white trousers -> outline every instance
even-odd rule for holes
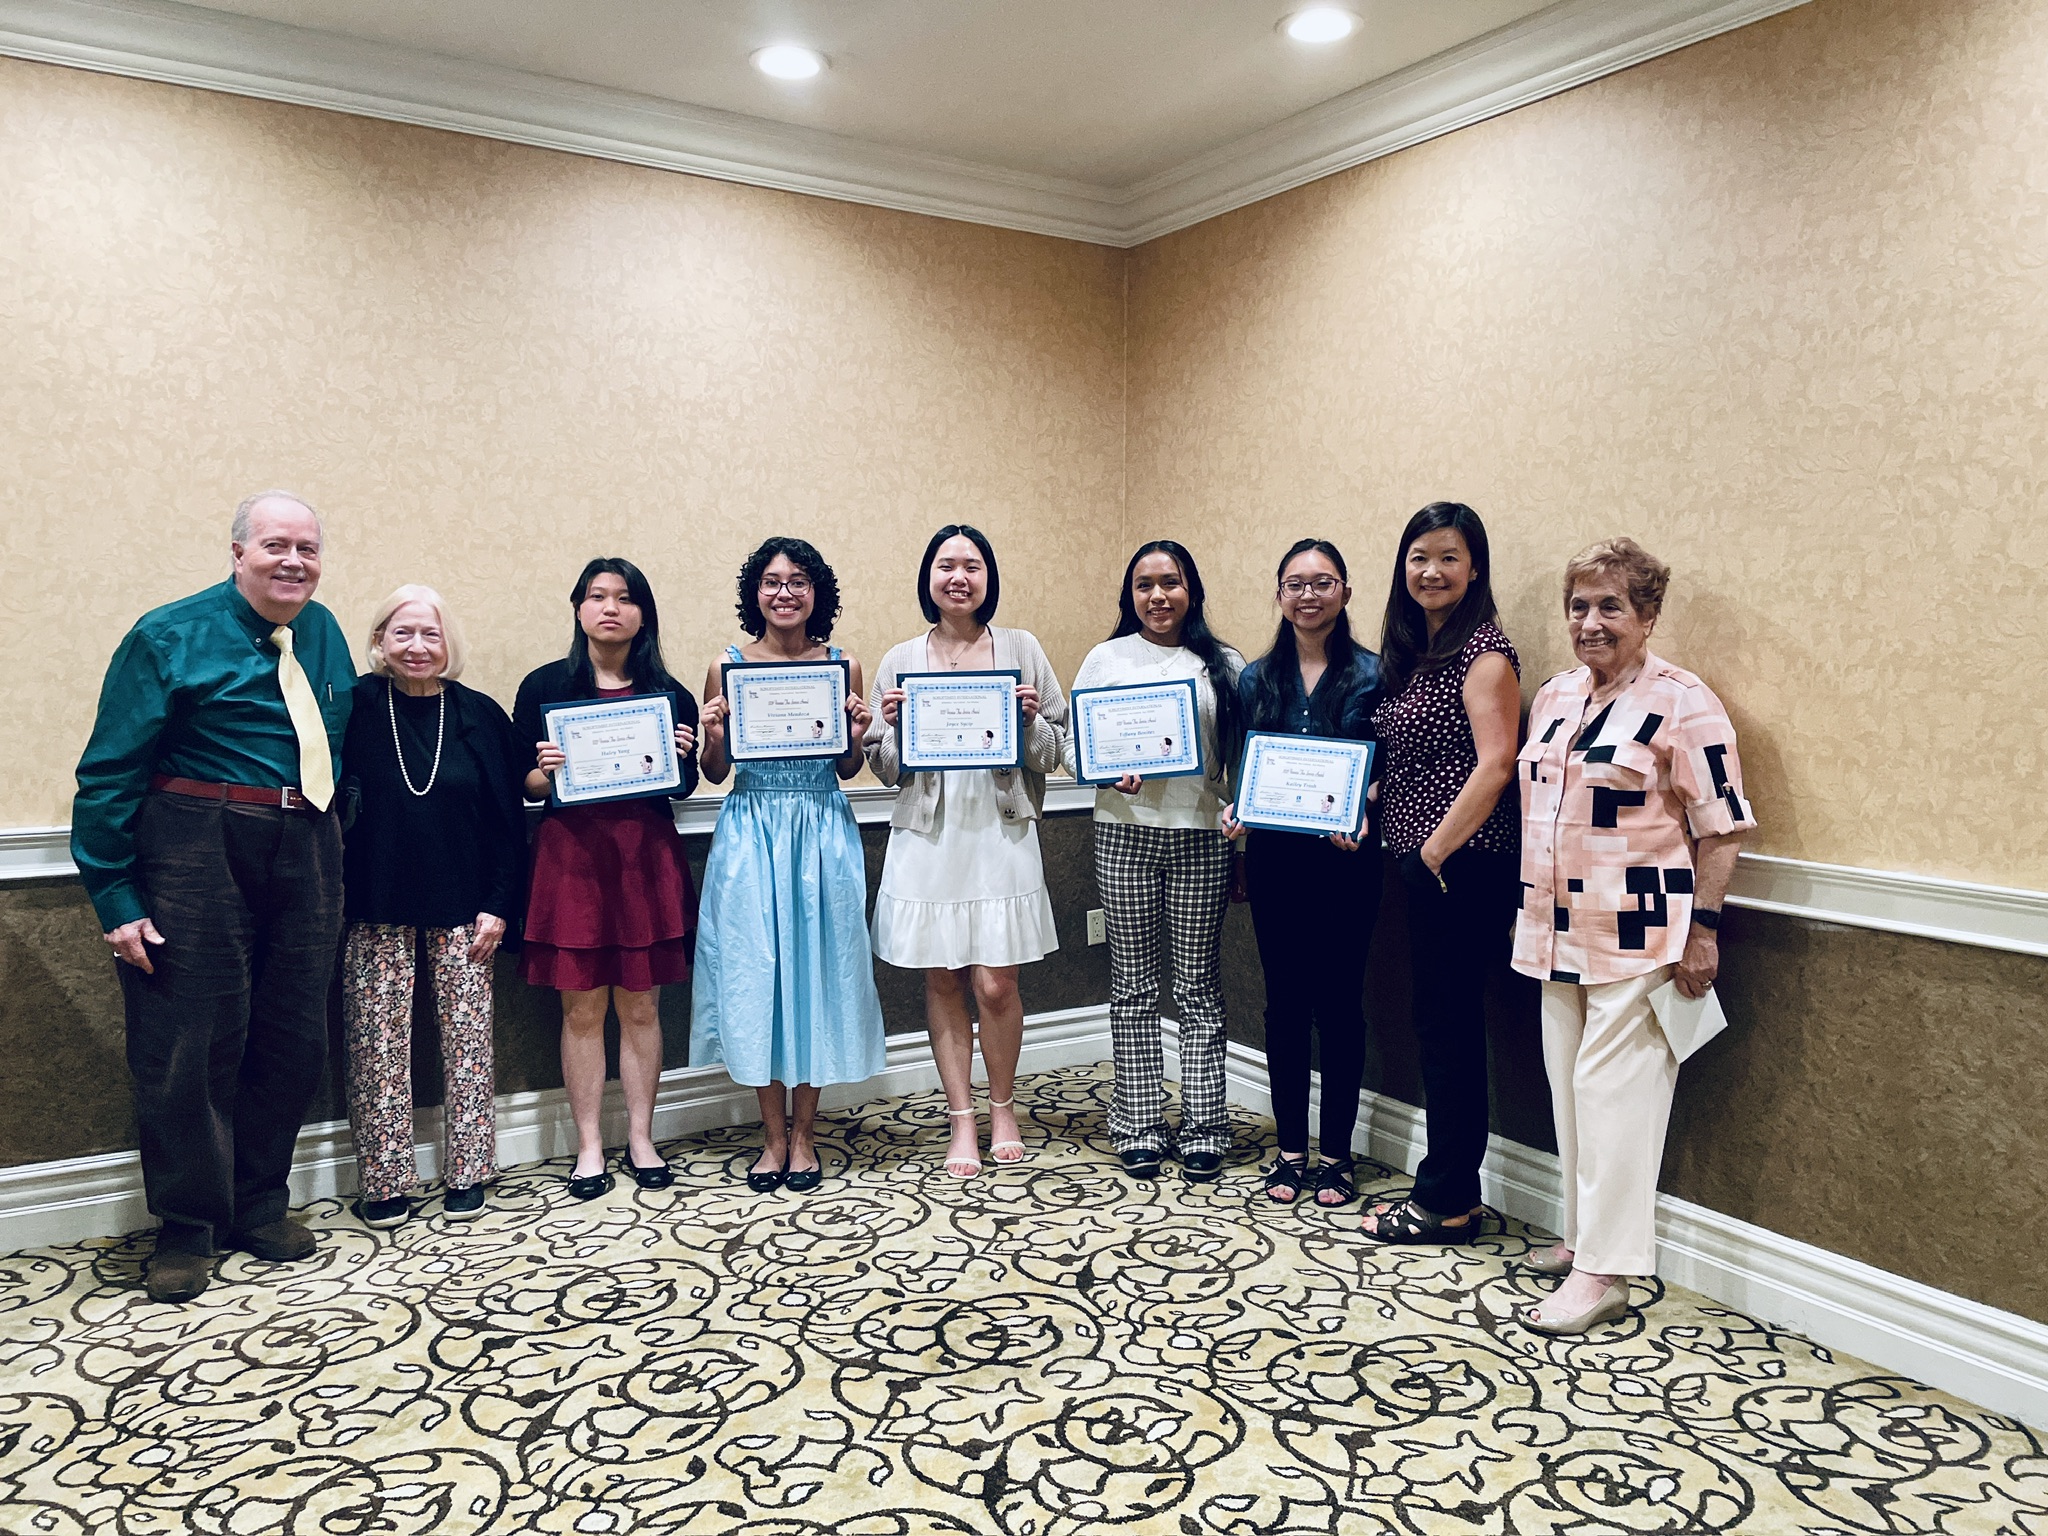
[[[1653,1016],[1648,995],[1671,976],[1668,965],[1641,977],[1595,985],[1543,982],[1541,1010],[1543,1045],[1563,1174],[1563,1244],[1574,1251],[1576,1268],[1599,1275],[1650,1275],[1656,1272],[1655,1217],[1657,1186],[1679,1064]]]

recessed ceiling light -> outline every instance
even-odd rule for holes
[[[1322,5],[1310,7],[1295,13],[1286,19],[1283,26],[1287,35],[1297,41],[1317,44],[1339,41],[1351,35],[1360,25],[1359,18],[1352,12],[1338,7]]]
[[[802,80],[817,76],[825,68],[826,61],[823,56],[811,49],[796,45],[785,44],[762,48],[752,55],[752,63],[763,73],[780,80]]]

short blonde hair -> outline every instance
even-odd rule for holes
[[[1647,621],[1658,617],[1667,592],[1671,574],[1670,569],[1632,539],[1623,537],[1598,542],[1580,551],[1566,565],[1563,581],[1563,601],[1568,610],[1575,587],[1589,579],[1619,579],[1638,617]]]
[[[441,677],[452,680],[460,676],[466,661],[466,648],[460,625],[440,594],[431,587],[418,584],[405,584],[395,589],[377,607],[372,617],[367,653],[369,669],[373,674],[389,676],[392,672],[383,653],[382,640],[384,631],[394,613],[407,603],[421,603],[434,608],[441,626],[447,657]]]

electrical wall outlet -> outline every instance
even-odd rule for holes
[[[1087,943],[1091,946],[1106,943],[1106,913],[1104,909],[1091,909],[1086,913],[1087,929]]]

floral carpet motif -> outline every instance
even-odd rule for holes
[[[569,1202],[559,1161],[504,1174],[481,1221],[448,1222],[432,1197],[408,1226],[371,1233],[334,1200],[309,1207],[321,1252],[297,1266],[233,1257],[197,1304],[154,1306],[138,1287],[147,1238],[82,1244],[0,1259],[0,1532],[340,1536],[535,1532],[667,1536],[1070,1536],[1108,1531],[1179,1536],[1580,1536],[1608,1532],[2004,1532],[2048,1536],[2048,1456],[2028,1429],[1678,1290],[1638,1286],[1647,1309],[1581,1340],[1541,1340],[1506,1320],[1549,1285],[1515,1267],[1531,1236],[1512,1222],[1466,1250],[1380,1249],[1357,1231],[1357,1209],[1269,1208],[1258,1177],[1272,1126],[1245,1116],[1222,1182],[1132,1184],[1116,1169],[1105,1138],[1106,1069],[1042,1073],[1021,1085],[1030,1161],[965,1182],[943,1173],[944,1105],[936,1094],[876,1102],[832,1119],[822,1191],[753,1196],[740,1181],[754,1154],[744,1128],[671,1143],[676,1187]]]

